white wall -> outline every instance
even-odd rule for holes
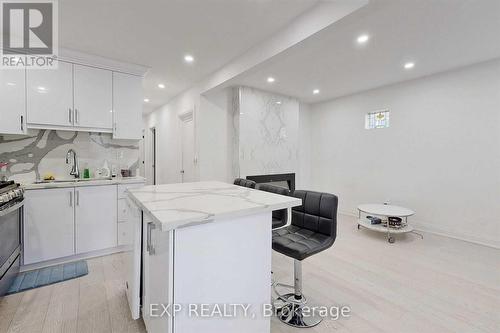
[[[200,180],[216,180],[228,182],[232,182],[236,176],[233,170],[233,141],[235,136],[233,120],[233,112],[231,104],[232,100],[232,89],[228,88],[217,92],[208,96],[201,96],[200,101],[200,111],[198,114],[198,132],[199,138],[198,142],[199,150],[199,170]]]
[[[216,180],[230,182],[234,179],[232,167],[232,146],[233,138],[232,109],[230,105],[231,89],[224,89],[206,96],[201,94],[196,87],[180,95],[165,105],[144,117],[146,148],[146,178],[150,181],[152,177],[148,171],[151,167],[151,155],[148,148],[151,144],[150,127],[156,127],[157,141],[157,183],[179,183],[182,179],[180,174],[181,166],[181,143],[180,130],[181,126],[179,115],[194,110],[194,147],[196,162],[194,168],[195,172],[194,180]]]
[[[355,213],[357,204],[387,201],[409,207],[417,212],[413,220],[420,229],[429,230],[464,239],[500,246],[500,62],[499,60],[362,93],[319,104],[313,105],[311,117],[312,139],[312,184],[317,189],[339,194],[340,211]],[[389,107],[391,114],[391,126],[387,129],[364,130],[365,113]]]
[[[180,122],[179,115],[194,110],[195,124],[199,104],[199,93],[194,90],[190,90],[173,99],[172,101],[144,117],[146,148],[145,160],[146,170],[146,177],[150,183],[152,177],[149,171],[151,168],[151,153],[149,150],[151,140],[150,131],[151,126],[156,128],[157,144],[157,162],[156,166],[157,172],[157,184],[172,183],[176,183],[181,182],[181,149]],[[198,168],[195,166],[195,179],[198,179]],[[196,134],[195,136],[195,154],[197,154]],[[195,125],[195,132],[197,130]]]

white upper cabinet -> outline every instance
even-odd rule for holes
[[[0,99],[1,103],[0,108],[0,134],[25,134],[26,130],[25,87],[25,71],[21,69],[0,69]]]
[[[142,77],[126,74],[114,72],[113,75],[113,107],[114,121],[113,138],[118,139],[128,139],[137,140],[142,137]]]
[[[97,130],[102,129],[107,130],[111,130],[113,125],[112,104],[112,71],[74,64],[74,124],[76,127],[87,128]]]
[[[57,69],[31,69],[27,71],[27,120],[30,127],[41,128],[73,127],[73,64],[59,61]]]
[[[139,140],[142,136],[142,75],[147,71],[145,67],[121,63],[103,58],[69,52],[64,60],[58,60],[58,68],[52,69],[0,70],[0,134],[26,134],[26,129],[47,129],[112,133],[115,139]]]

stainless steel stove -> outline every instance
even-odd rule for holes
[[[4,295],[15,278],[20,268],[22,253],[22,235],[23,219],[24,191],[22,187],[13,181],[8,181],[4,182],[0,182],[0,296]]]

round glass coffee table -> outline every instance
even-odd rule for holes
[[[367,229],[388,234],[387,235],[387,239],[390,244],[395,242],[394,234],[401,234],[411,232],[413,232],[413,227],[408,224],[407,218],[415,214],[415,212],[407,208],[392,205],[378,204],[362,204],[358,206],[358,228],[363,227]],[[389,217],[396,217],[401,218],[401,223],[397,226],[391,226],[389,222]],[[379,224],[372,224],[370,220],[365,217],[367,216],[374,216],[379,217],[383,222]]]

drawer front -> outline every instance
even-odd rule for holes
[[[136,184],[130,184],[118,185],[118,199],[125,199],[126,197],[126,193],[125,195],[126,190],[132,188],[136,188],[143,187],[144,185],[144,183],[140,183]]]
[[[133,232],[132,228],[133,224],[130,221],[122,223],[118,223],[118,244],[119,246],[124,245],[131,245],[133,242]]]
[[[129,208],[126,199],[119,199],[118,202],[118,222],[126,221],[128,220]]]

